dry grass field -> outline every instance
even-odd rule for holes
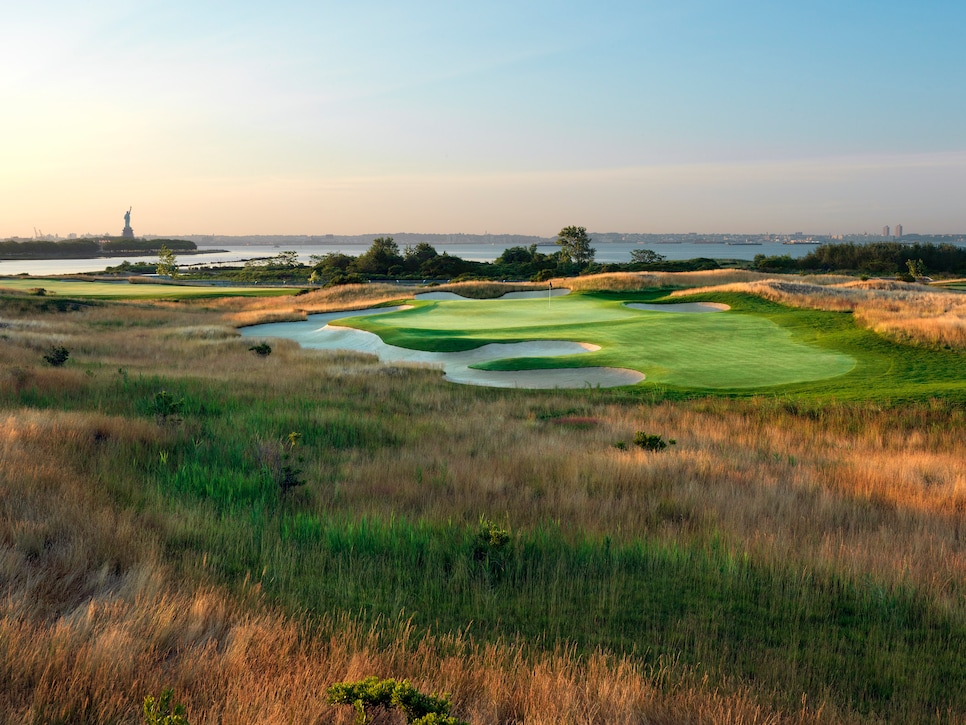
[[[363,355],[306,351],[276,340],[271,355],[259,358],[235,332],[236,325],[398,300],[396,287],[369,285],[281,298],[99,303],[61,312],[38,309],[38,301],[12,295],[0,303],[0,720],[12,723],[138,723],[143,699],[171,686],[197,723],[350,723],[352,712],[324,704],[327,684],[374,675],[410,680],[424,691],[449,692],[457,715],[470,723],[737,723],[964,722],[966,615],[966,414],[961,405],[935,398],[894,406],[777,396],[737,400],[710,396],[678,401],[594,391],[491,391],[447,384],[431,369],[382,365]],[[559,281],[581,289],[669,286],[755,294],[787,304],[854,311],[858,324],[923,343],[962,346],[963,295],[830,280],[769,280],[728,272]],[[479,580],[451,550],[470,540],[481,515],[508,528],[517,547],[505,577]],[[303,435],[298,464],[305,484],[284,495],[263,487],[265,451],[294,430]],[[626,609],[659,577],[671,587],[695,570],[694,602],[678,612],[675,597],[649,594],[655,617],[678,639],[662,640],[658,626]],[[632,445],[637,430],[674,438],[677,444],[657,453]],[[645,565],[662,568],[632,581],[597,570]],[[45,365],[41,355],[60,344],[71,351],[66,366]],[[747,628],[721,620],[713,604],[750,617]],[[619,643],[635,626],[655,628],[626,647]],[[603,586],[586,595],[578,581],[599,576]],[[443,598],[458,583],[468,600]],[[457,291],[485,294],[468,284]]]

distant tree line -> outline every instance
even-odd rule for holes
[[[102,256],[113,256],[132,253],[142,255],[156,253],[164,246],[174,251],[193,251],[197,249],[195,242],[183,240],[163,239],[132,239],[112,238],[107,240],[89,239],[76,239],[52,241],[38,240],[0,240],[0,259],[9,259],[94,258]]]
[[[718,262],[708,259],[670,261],[650,250],[635,250],[629,263],[598,264],[594,260],[595,252],[583,227],[565,227],[558,238],[559,250],[536,245],[508,247],[492,262],[466,260],[446,252],[440,253],[428,242],[420,242],[401,249],[392,237],[378,237],[362,255],[353,256],[338,252],[312,256],[308,265],[299,263],[297,251],[284,251],[266,259],[248,261],[241,269],[198,269],[188,273],[201,276],[215,274],[242,282],[264,282],[298,284],[306,282],[329,286],[364,282],[370,280],[521,280],[542,281],[555,277],[606,272],[651,270],[682,271],[719,268]]]
[[[6,240],[0,242],[0,259],[34,259],[68,257],[95,257],[100,255],[100,246],[96,240],[81,239],[77,240],[53,241],[30,240],[26,241]]]
[[[192,241],[172,239],[134,239],[112,238],[103,242],[101,247],[104,252],[113,254],[120,253],[140,252],[149,254],[159,252],[164,246],[173,251],[193,251],[197,249],[196,244]]]
[[[789,255],[775,256],[755,255],[753,266],[760,271],[781,272],[807,271],[814,272],[846,272],[882,276],[910,276],[913,270],[920,276],[927,274],[966,275],[966,248],[946,243],[905,244],[896,242],[880,242],[864,244],[849,243],[821,245],[801,258],[793,260]]]

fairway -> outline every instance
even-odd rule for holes
[[[484,370],[524,370],[569,367],[603,367],[631,369],[643,373],[649,382],[696,388],[756,388],[820,380],[845,374],[855,366],[852,357],[796,338],[790,330],[754,313],[728,312],[701,314],[630,309],[622,300],[601,299],[586,295],[576,294],[554,299],[448,301],[416,302],[412,308],[374,316],[355,317],[338,323],[377,334],[385,343],[404,348],[435,352],[461,352],[492,343],[513,343],[533,341],[566,341],[600,346],[600,350],[560,357],[519,358],[481,363],[473,367]]]
[[[294,294],[295,290],[280,288],[256,287],[235,287],[207,285],[191,285],[152,283],[132,283],[125,279],[114,281],[99,281],[69,280],[34,278],[0,278],[0,290],[6,289],[21,292],[33,292],[42,288],[45,295],[99,299],[145,299],[238,296],[269,296]]]

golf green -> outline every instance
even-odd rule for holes
[[[846,374],[856,365],[853,357],[818,345],[758,314],[732,311],[708,314],[637,310],[627,307],[623,300],[575,294],[564,297],[518,300],[483,300],[416,302],[412,308],[378,316],[353,318],[338,323],[375,333],[388,344],[413,349],[440,352],[466,351],[488,343],[562,340],[600,345],[600,350],[575,356],[546,358],[522,358],[484,363],[476,367],[491,370],[512,370],[594,366],[628,368],[644,372],[649,382],[692,388],[755,388],[819,380]]]

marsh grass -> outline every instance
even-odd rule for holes
[[[575,291],[609,291],[630,292],[658,288],[691,288],[714,287],[724,285],[753,283],[776,279],[776,275],[744,270],[720,269],[716,270],[689,272],[655,272],[611,273],[584,276],[559,280],[559,285],[567,287]],[[796,280],[821,285],[843,283],[853,279],[845,276],[827,275],[795,276]],[[787,279],[787,275],[778,277]]]
[[[961,405],[925,396],[906,404],[836,402],[806,396],[672,401],[603,391],[543,392],[482,390],[445,384],[433,370],[380,366],[370,356],[305,351],[281,342],[266,359],[255,359],[242,339],[175,331],[222,328],[227,314],[219,303],[111,304],[68,314],[0,311],[4,318],[67,339],[73,353],[67,369],[46,369],[26,342],[0,345],[0,538],[4,542],[0,706],[9,721],[136,722],[144,696],[172,686],[193,722],[349,722],[322,701],[327,684],[371,675],[411,679],[420,689],[452,693],[456,715],[471,722],[727,722],[955,721],[966,708],[965,682],[966,420]],[[306,485],[284,496],[258,461],[259,442],[281,438],[299,430]],[[501,577],[484,577],[472,562],[480,516],[512,531],[513,552]],[[660,431],[678,444],[659,453],[613,447],[639,430]],[[161,389],[184,402],[177,425],[159,421],[151,403]],[[565,419],[595,420],[595,425],[561,425]]]

